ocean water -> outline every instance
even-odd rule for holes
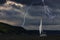
[[[42,34],[43,32],[43,34],[52,35],[59,35],[60,34],[60,30],[43,30]]]

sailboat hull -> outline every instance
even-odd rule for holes
[[[48,35],[44,34],[41,34],[40,37],[46,37]]]

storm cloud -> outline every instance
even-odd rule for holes
[[[27,5],[18,3],[10,1],[11,2],[7,1],[8,2],[0,6],[0,22],[2,22],[12,25],[17,26],[21,26],[23,23],[24,19],[24,15],[27,14],[25,19],[25,23],[23,27],[27,29],[34,30],[38,30],[39,24],[40,26],[40,20],[42,16],[43,18],[43,25],[60,25],[60,11],[59,2],[57,1],[56,3],[56,0],[55,1],[51,0],[47,1],[49,0],[45,0],[45,4],[47,4],[45,6],[39,5],[33,6],[35,5],[29,5],[31,6]],[[44,6],[46,9],[44,11]],[[54,5],[55,4],[57,5]],[[45,27],[44,26],[44,28],[45,28]],[[47,26],[47,28],[48,28],[48,27]]]

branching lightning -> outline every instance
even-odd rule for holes
[[[55,16],[51,15],[52,14],[51,9],[47,6],[46,6],[44,2],[46,0],[42,0],[43,6],[43,8],[42,12],[44,9],[45,14],[47,14],[49,18],[53,19]],[[42,28],[42,17],[41,19],[39,29],[41,35],[43,29]]]
[[[26,25],[25,24],[26,17],[29,9],[30,9],[32,5],[28,7],[25,12],[24,16],[24,20],[22,26]]]

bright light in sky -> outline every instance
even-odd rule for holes
[[[7,1],[6,5],[7,4],[11,5],[9,4],[13,5],[13,4],[17,6],[23,7],[25,5],[17,3],[16,3],[12,1]]]

